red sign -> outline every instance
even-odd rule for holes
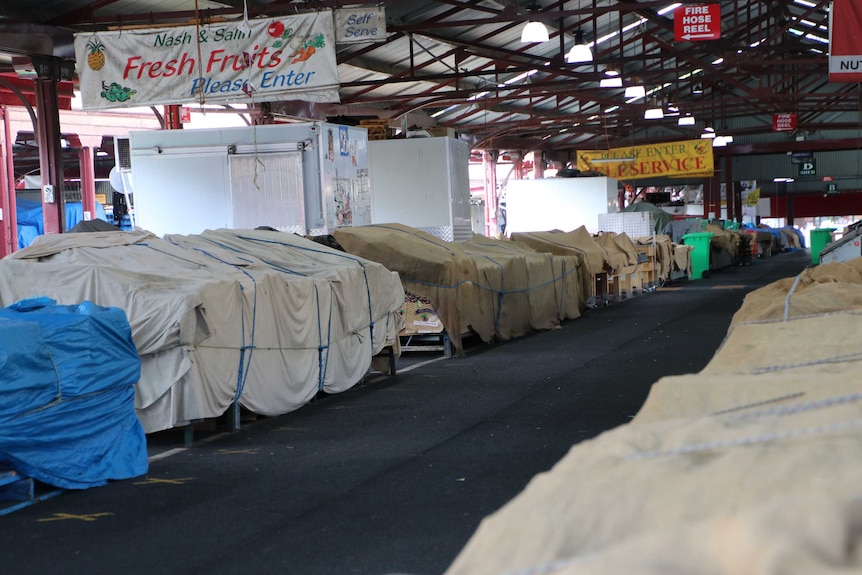
[[[829,14],[830,18],[829,51],[829,82],[862,82],[862,6],[855,0],[834,0]]]
[[[181,107],[181,114],[180,121],[183,125],[191,122],[191,110],[186,107]]]
[[[834,179],[834,177],[832,176],[823,176],[822,179],[823,182],[832,182]]]
[[[773,114],[773,132],[779,132],[792,131],[796,130],[797,124],[796,113],[779,113],[777,114]]]
[[[717,4],[707,4],[705,5],[686,5],[678,7],[674,12],[674,28],[676,41],[699,41],[720,39],[721,33],[721,6]]]

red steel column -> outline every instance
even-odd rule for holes
[[[37,106],[39,117],[36,133],[39,150],[41,182],[43,187],[43,215],[45,234],[61,233],[65,228],[65,214],[63,190],[62,150],[60,140],[60,125],[57,92],[57,80],[53,78],[40,78],[34,81]],[[53,202],[46,201],[44,189],[48,185],[53,186]]]
[[[519,150],[515,153],[517,154],[514,159],[514,168],[512,176],[514,180],[523,180],[523,170],[524,152]]]
[[[86,146],[81,146],[78,151],[78,155],[80,171],[83,211],[83,220],[89,220],[96,219],[95,196],[95,179],[94,156],[93,149]]]
[[[498,234],[497,217],[497,179],[496,175],[497,157],[497,151],[482,150],[482,154],[485,177],[485,228],[486,236],[490,237],[494,237]]]
[[[9,181],[6,170],[6,155],[12,153],[8,145],[0,145],[0,258],[4,257],[13,251],[11,230],[13,229],[9,221],[11,215],[10,204],[10,195],[14,195],[15,192],[14,187],[9,185]],[[5,120],[8,110],[5,106],[0,106],[0,112]]]
[[[10,113],[7,107],[0,107],[0,113],[2,113],[4,129],[5,169],[5,176],[0,184],[0,188],[3,188],[5,183],[6,192],[4,195],[8,201],[8,207],[9,211],[5,218],[8,224],[8,238],[4,235],[3,242],[4,244],[8,242],[9,248],[8,254],[18,250],[17,230],[17,207],[14,172],[13,145],[13,140],[11,130]]]
[[[539,151],[535,151],[532,153],[533,157],[533,168],[534,166],[533,175],[533,179],[540,179],[544,178],[544,168],[545,168],[543,156],[543,152]]]

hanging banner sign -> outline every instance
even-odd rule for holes
[[[708,4],[706,5],[686,5],[677,7],[673,12],[675,41],[702,41],[719,39],[721,35],[721,4]]]
[[[760,192],[761,192],[760,188],[754,188],[748,192],[747,197],[743,198],[747,206],[757,206],[759,202],[760,198]]]
[[[335,53],[331,11],[324,11],[273,19],[262,19],[197,26],[75,34],[75,49],[83,106],[84,110],[190,103],[214,103],[293,100],[298,99],[317,102],[338,102],[339,80]]]
[[[387,38],[385,8],[338,9],[333,12],[334,18],[334,25],[336,44],[355,43],[384,42]]]
[[[797,127],[797,118],[795,113],[778,113],[773,115],[773,132],[795,131]]]
[[[655,177],[682,176],[712,177],[714,170],[712,139],[699,139],[671,143],[636,146],[599,151],[577,151],[577,166],[579,170],[600,172],[610,177],[621,180],[631,180]]]
[[[829,82],[862,82],[862,4],[855,0],[834,0],[829,13]]]

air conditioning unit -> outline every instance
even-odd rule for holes
[[[114,139],[115,159],[116,165],[119,171],[131,172],[130,138],[115,137]]]
[[[114,137],[114,148],[115,166],[111,170],[109,176],[110,183],[114,190],[123,195],[131,226],[133,229],[135,225],[133,198],[132,194],[130,140],[128,137]]]

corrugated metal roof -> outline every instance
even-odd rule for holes
[[[537,14],[527,14],[534,0],[389,0],[385,1],[390,39],[375,45],[337,46],[342,100],[346,105],[384,109],[396,118],[412,110],[423,110],[441,124],[455,127],[474,143],[572,148],[583,145],[602,147],[697,137],[706,121],[720,122],[740,140],[781,141],[771,130],[771,115],[778,112],[797,112],[801,130],[831,130],[846,137],[858,121],[858,87],[827,82],[825,62],[828,4],[827,0],[721,0],[721,39],[707,42],[683,42],[675,39],[673,5],[667,0],[536,0]],[[189,18],[196,8],[210,17],[238,17],[244,4],[237,0],[117,0],[105,3],[88,0],[5,1],[2,16],[75,29],[125,25],[131,22],[170,22],[170,16]],[[699,122],[692,128],[679,127],[674,116],[652,122],[642,119],[646,101],[624,98],[622,88],[599,88],[608,67],[620,71],[626,87],[640,80],[665,107],[673,103],[681,113],[693,113]],[[307,10],[311,5],[304,0],[247,0],[249,15],[275,15]],[[576,31],[582,31],[596,58],[591,64],[565,64],[564,55],[574,43]],[[520,31],[527,18],[546,22],[551,38],[546,44],[521,44]],[[315,0],[313,8],[360,5],[334,0]],[[694,87],[704,88],[702,94],[693,94]]]

